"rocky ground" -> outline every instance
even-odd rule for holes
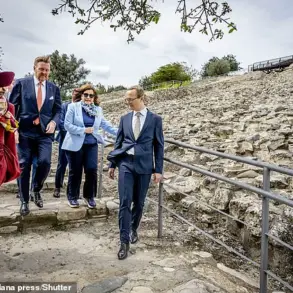
[[[6,279],[30,280],[33,276],[43,280],[78,280],[80,288],[105,280],[107,287],[114,276],[121,282],[121,287],[114,292],[190,292],[194,293],[229,292],[257,292],[258,270],[205,238],[194,229],[165,213],[164,224],[164,240],[156,240],[157,211],[149,205],[142,226],[142,240],[128,260],[120,263],[115,259],[118,245],[116,211],[118,205],[116,183],[105,179],[103,193],[104,199],[99,202],[98,214],[92,214],[84,207],[76,214],[66,207],[64,197],[58,202],[51,197],[54,184],[54,167],[44,189],[47,210],[51,215],[52,222],[42,231],[25,222],[17,215],[18,203],[15,198],[16,182],[1,187],[1,209],[0,220],[2,237],[0,245],[4,266],[0,268]],[[292,168],[293,132],[292,121],[293,70],[289,69],[280,73],[252,73],[242,76],[228,77],[196,83],[184,88],[147,93],[150,99],[149,108],[164,117],[164,130],[166,137],[223,152],[249,157]],[[261,200],[258,196],[187,170],[165,163],[166,182],[180,191],[164,186],[164,203],[201,228],[254,260],[259,262],[261,206]],[[262,187],[261,169],[172,146],[166,142],[166,156],[257,186]],[[270,210],[270,232],[293,246],[293,219],[292,209],[271,201]],[[270,265],[292,285],[292,272],[293,256],[271,242],[270,251]],[[123,92],[101,96],[105,117],[117,126],[120,116],[128,111],[123,105]],[[272,173],[271,190],[292,199],[292,177]],[[215,213],[206,204],[219,209],[247,223],[243,225]],[[235,271],[227,271],[226,266],[236,270],[249,279],[240,281]],[[102,290],[103,283],[98,283],[91,292],[112,292]],[[34,209],[32,220],[40,219],[40,212]],[[150,192],[151,198],[157,198],[157,187]],[[271,283],[271,288],[279,288],[276,283]],[[55,165],[57,152],[55,150],[53,160]]]
[[[62,229],[32,230],[26,234],[1,237],[0,247],[1,275],[2,280],[9,281],[22,281],[65,282],[71,281],[78,283],[78,291],[103,293],[108,292],[147,293],[164,292],[169,293],[173,292],[208,293],[216,292],[231,293],[240,293],[257,292],[257,284],[253,279],[228,268],[214,260],[212,255],[203,251],[193,251],[189,250],[167,237],[160,241],[156,240],[156,232],[152,227],[152,219],[145,217],[141,229],[141,241],[131,248],[132,254],[124,261],[118,261],[116,255],[118,247],[118,232],[115,220],[106,221],[83,224],[77,223]]]

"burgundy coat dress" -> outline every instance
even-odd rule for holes
[[[21,173],[17,155],[15,137],[13,132],[6,130],[0,123],[0,187],[4,183],[9,182],[19,177],[20,173]],[[14,107],[10,102],[8,106],[8,110],[14,117],[8,118],[1,116],[0,118],[0,122],[7,123],[9,119],[11,125],[14,129],[16,126],[14,116]]]

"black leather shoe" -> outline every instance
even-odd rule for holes
[[[129,244],[123,243],[121,243],[120,248],[118,254],[118,258],[119,260],[123,260],[127,258],[129,249]]]
[[[29,208],[29,204],[24,202],[22,202],[20,208],[20,214],[21,216],[25,216],[29,214],[30,212]]]
[[[34,196],[32,191],[30,194],[30,201],[34,202],[32,201],[34,201]]]
[[[53,195],[53,197],[58,198],[60,198],[60,188],[55,188]]]
[[[137,243],[139,239],[138,236],[137,232],[136,231],[132,231],[130,236],[131,242],[131,244],[133,244]]]
[[[43,201],[39,192],[33,192],[33,197],[34,197],[33,199],[35,200],[33,200],[36,206],[40,208],[44,207],[43,206]]]

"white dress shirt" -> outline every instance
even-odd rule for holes
[[[140,131],[141,131],[145,122],[147,114],[147,109],[146,107],[140,111],[133,111],[132,125],[132,129],[134,133],[135,124],[137,119],[140,119]],[[134,148],[132,148],[126,152],[129,154],[130,155],[134,155]],[[139,118],[136,115],[137,112],[141,112],[139,113],[141,114]]]
[[[44,81],[43,80],[41,89],[42,91],[42,106],[45,100],[46,94],[46,81]],[[35,77],[35,74],[34,76],[34,84],[35,86],[36,100],[37,98],[38,89],[40,81]]]

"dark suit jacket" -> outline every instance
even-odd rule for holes
[[[56,141],[59,141],[57,142],[62,143],[65,137],[67,131],[65,130],[64,125],[65,116],[67,111],[68,105],[72,102],[64,102],[61,107],[61,112],[59,122],[58,129],[59,131],[57,136],[56,137]]]
[[[58,127],[61,109],[61,104],[60,91],[58,87],[54,84],[46,80],[46,95],[45,100],[39,114],[37,104],[34,81],[33,77],[29,77],[27,78],[23,78],[16,81],[14,86],[10,95],[9,102],[13,104],[15,107],[16,118],[19,122],[19,133],[29,137],[34,137],[41,134],[36,132],[33,122],[39,116],[42,132],[42,134],[54,138],[54,134],[45,134],[48,123],[53,120]]]
[[[147,174],[158,173],[162,174],[163,170],[164,146],[164,140],[162,124],[162,118],[148,110],[145,122],[138,138],[135,140],[132,128],[133,111],[127,114],[121,118],[116,140],[113,151],[110,152],[107,158],[110,162],[110,168],[115,168],[123,158],[128,150],[134,147],[135,156],[134,157],[134,165],[135,171],[139,174]]]

